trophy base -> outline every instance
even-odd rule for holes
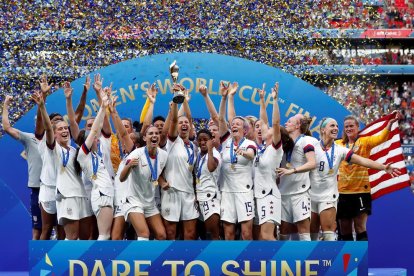
[[[181,94],[182,95],[178,94],[175,94],[173,97],[173,102],[177,104],[180,104],[184,102],[185,98],[185,96]]]

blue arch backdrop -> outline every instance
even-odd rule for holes
[[[104,86],[113,83],[113,94],[118,96],[118,110],[121,115],[138,120],[140,112],[145,100],[145,88],[155,82],[159,89],[154,115],[166,115],[171,97],[169,90],[171,83],[168,66],[176,59],[180,68],[179,81],[190,90],[192,114],[196,118],[208,118],[209,115],[202,98],[198,93],[198,87],[203,84],[207,86],[211,97],[217,108],[221,97],[217,91],[221,80],[239,82],[239,90],[235,98],[236,112],[240,115],[259,115],[259,96],[255,88],[260,88],[264,82],[269,92],[275,81],[280,82],[280,107],[282,124],[290,117],[297,113],[305,114],[313,118],[311,129],[314,136],[318,137],[318,126],[320,119],[326,116],[336,118],[342,130],[342,118],[350,113],[345,108],[314,86],[279,69],[244,59],[222,55],[201,53],[176,53],[150,56],[130,60],[104,68],[91,74],[100,73],[104,80]],[[31,237],[30,220],[28,211],[29,193],[26,187],[27,179],[27,164],[21,156],[22,148],[19,143],[6,136],[0,140],[1,163],[0,170],[0,220],[1,224],[0,233],[1,254],[0,271],[15,270],[28,270],[28,241]],[[413,255],[409,249],[414,247],[414,241],[410,238],[414,229],[405,221],[413,217],[410,211],[414,209],[414,202],[408,190],[403,189],[374,202],[374,213],[369,222],[369,267],[403,267],[408,268],[411,264]],[[65,114],[65,100],[62,89],[47,97],[47,112],[58,112]],[[16,123],[15,127],[23,131],[32,132],[34,128],[35,107]],[[98,107],[92,87],[88,94],[84,119],[95,114]],[[85,76],[71,83],[74,89],[73,102],[77,103],[83,88]],[[265,102],[272,104],[270,96]],[[271,108],[268,112],[270,117]],[[393,258],[388,257],[392,254]]]

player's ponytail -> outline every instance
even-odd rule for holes
[[[79,152],[79,151],[81,148],[81,147],[85,141],[87,136],[86,137],[86,132],[85,130],[81,130],[77,138],[76,143],[78,146],[76,150],[75,158],[74,159],[74,165],[75,171],[77,175],[81,175],[82,170],[80,165],[77,159]]]
[[[280,126],[281,139],[283,151],[286,152],[284,153],[292,151],[294,146],[294,142],[292,138],[289,135],[286,129],[282,126]]]
[[[310,130],[310,125],[312,121],[312,119],[306,116],[300,119],[300,130],[301,134],[305,134],[307,136],[312,136]]]

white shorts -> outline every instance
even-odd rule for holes
[[[337,208],[337,200],[333,201],[325,202],[316,202],[312,201],[311,204],[311,211],[314,213],[320,214],[321,212],[325,210],[334,207],[336,210]]]
[[[138,198],[134,197],[128,197],[123,205],[123,212],[125,217],[125,221],[129,222],[128,217],[129,213],[134,212],[144,214],[145,219],[146,218],[159,214],[159,212],[156,206],[155,205],[155,200],[150,203],[142,203]]]
[[[221,192],[221,211],[220,215],[222,220],[231,223],[235,223],[239,222],[248,221],[254,218],[255,211],[254,208],[254,202],[253,189],[248,192],[237,193]]]
[[[102,207],[108,207],[113,208],[113,198],[114,197],[105,195],[99,192],[99,190],[93,190],[91,194],[91,204],[93,212],[94,213],[97,218]]]
[[[176,190],[174,188],[170,188],[166,191],[162,191],[161,206],[161,211],[162,217],[168,221],[174,222],[178,222],[182,220],[190,220],[199,218],[199,213],[195,199],[195,195],[192,193],[188,193]]]
[[[220,200],[215,197],[214,197],[209,200],[205,201],[198,201],[201,215],[200,217],[202,221],[206,221],[209,218],[214,214],[216,214],[220,215]]]
[[[124,203],[121,203],[121,205],[114,205],[114,210],[113,208],[114,213],[113,216],[114,218],[119,217],[123,217],[124,215],[123,207]]]
[[[281,199],[276,197],[272,194],[269,194],[262,198],[255,198],[255,203],[256,203],[255,207],[256,213],[255,211],[254,225],[261,225],[267,222],[273,223],[280,226],[281,220]]]
[[[45,202],[40,202],[41,205],[44,211],[48,213],[53,215],[57,213],[56,202],[57,201],[47,201]]]
[[[89,207],[90,206],[89,199],[85,197],[70,197],[66,198],[64,197],[60,200],[56,200],[57,212],[58,224],[63,226],[63,219],[80,220],[84,218],[89,217],[93,215]]]
[[[43,209],[49,214],[55,214],[57,213],[56,204],[56,195],[55,197],[56,190],[56,186],[48,186],[41,183],[39,191],[39,202],[42,206]]]
[[[287,195],[282,195],[282,221],[284,221],[292,224],[310,218],[311,214],[311,201],[310,196],[308,191],[299,194]]]

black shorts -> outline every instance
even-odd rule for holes
[[[362,213],[367,213],[365,214],[371,215],[372,203],[371,193],[359,193],[357,194],[339,194],[337,209],[337,218],[339,219],[343,218],[344,219],[350,219],[355,217]]]

